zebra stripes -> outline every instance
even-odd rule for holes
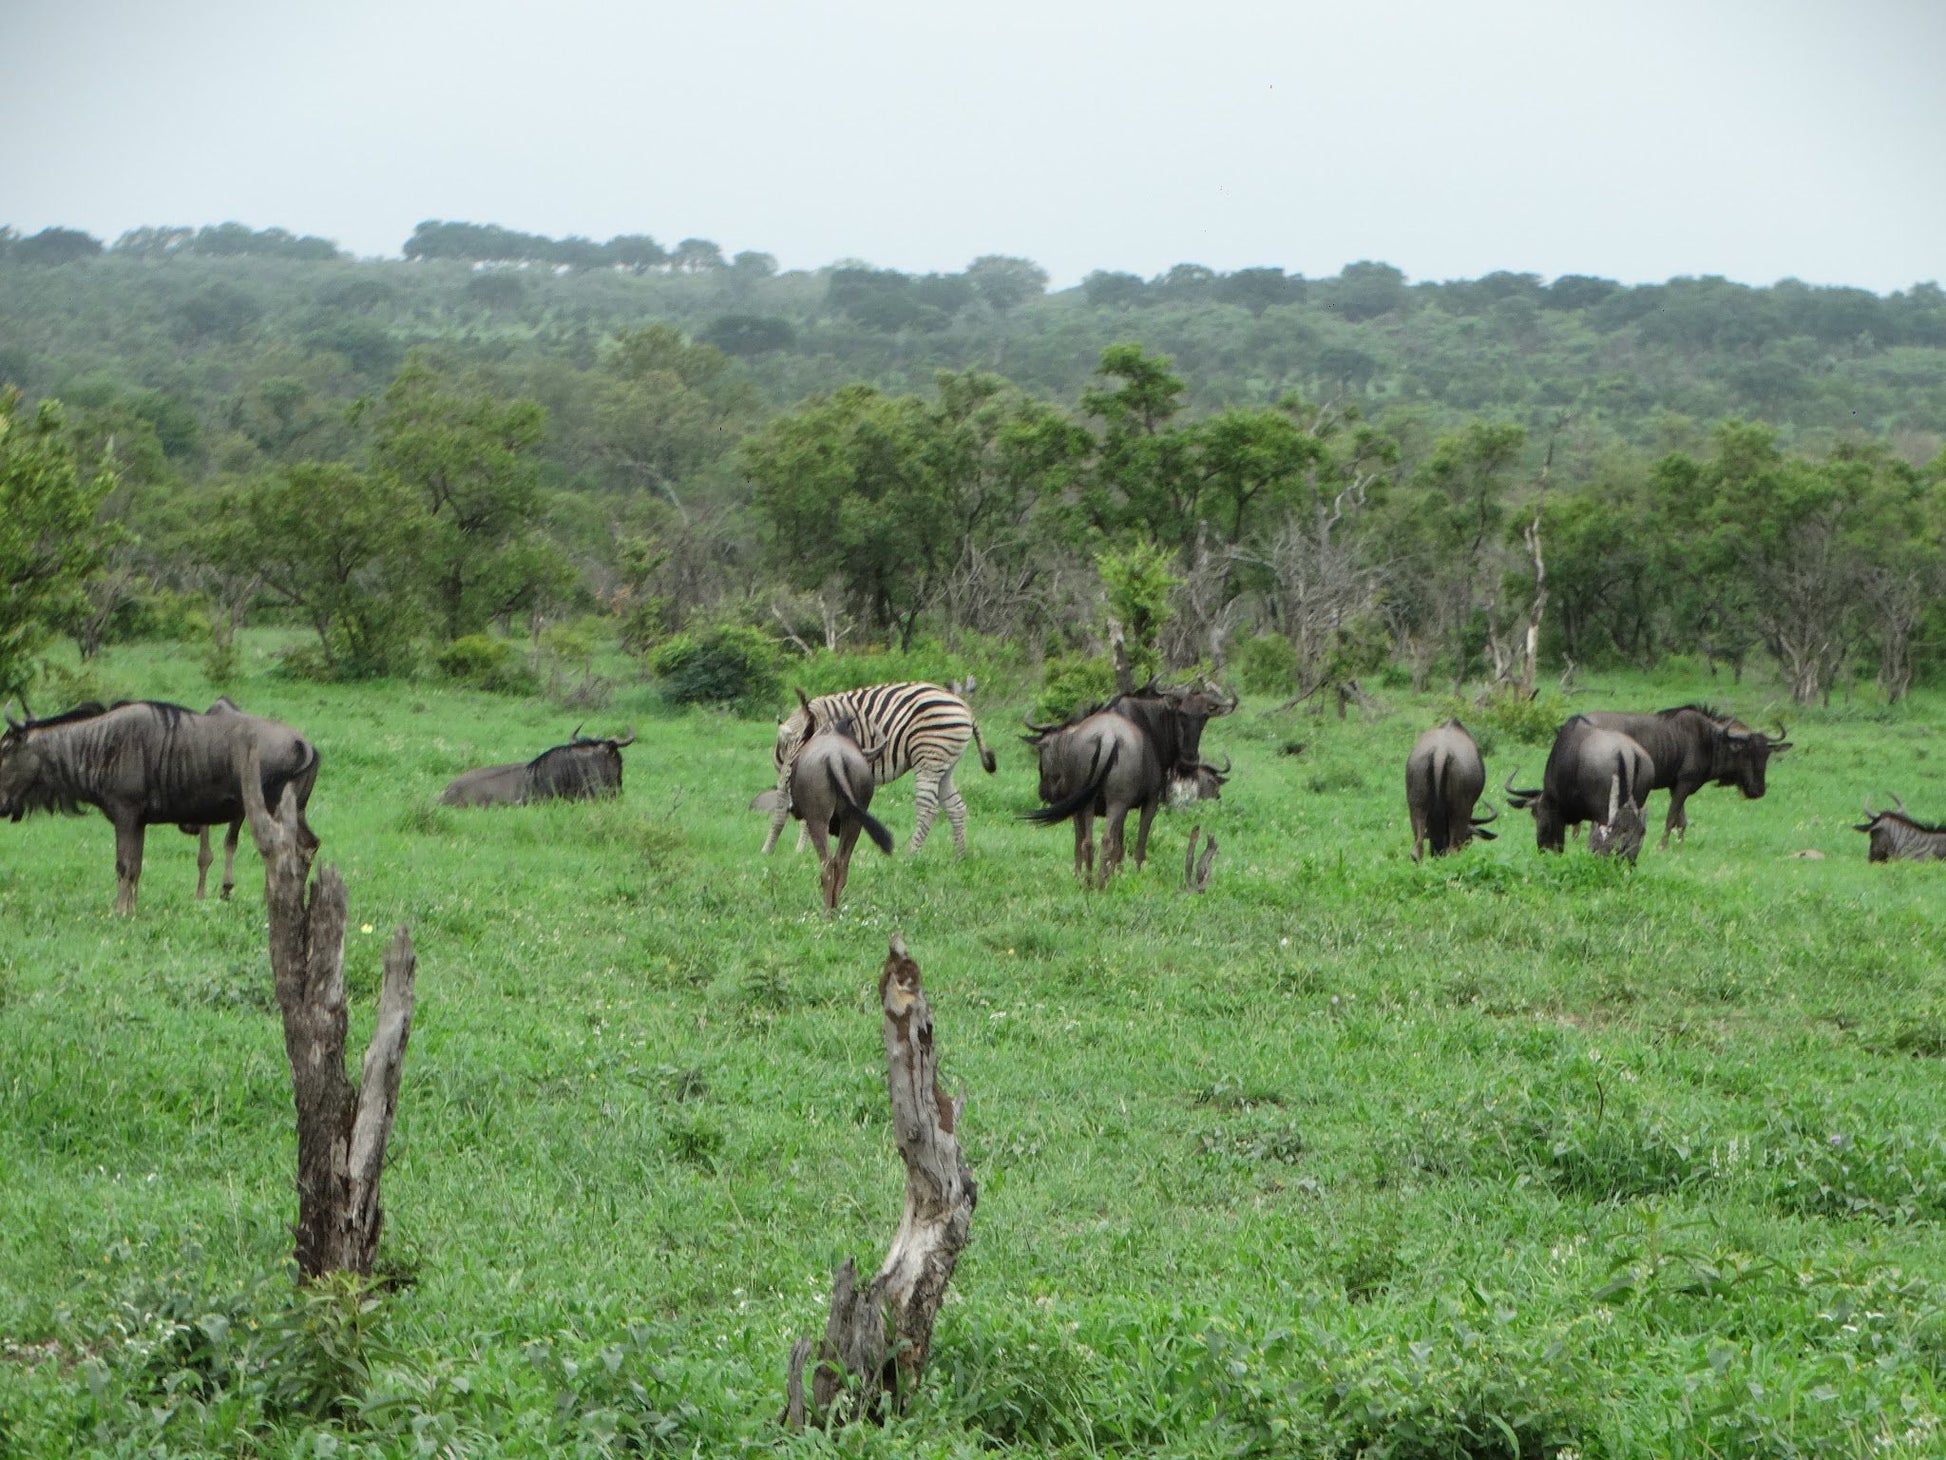
[[[945,808],[957,852],[964,855],[966,806],[951,777],[970,740],[978,745],[982,765],[989,774],[995,770],[995,757],[984,745],[969,707],[956,694],[933,684],[901,682],[869,686],[811,699],[810,707],[820,726],[841,715],[852,718],[854,739],[868,751],[882,748],[872,761],[875,784],[885,784],[915,771],[917,818],[908,851],[915,854],[924,843],[940,806]],[[790,767],[805,737],[806,719],[801,705],[779,724],[774,753],[779,793],[763,852],[772,851],[789,815]]]

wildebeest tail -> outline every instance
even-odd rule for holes
[[[982,766],[988,774],[994,774],[997,768],[996,756],[985,745],[975,721],[969,721],[973,740],[978,749]]]
[[[1435,854],[1442,855],[1452,850],[1452,832],[1450,812],[1447,797],[1447,785],[1449,778],[1449,757],[1442,748],[1435,751],[1432,757],[1430,798],[1431,802],[1427,810],[1427,834]]]
[[[1111,745],[1105,760],[1101,758],[1099,745],[1095,750],[1096,759],[1084,784],[1079,790],[1052,804],[1024,813],[1024,819],[1040,824],[1054,824],[1068,819],[1092,803],[1098,797],[1105,782],[1114,767],[1121,747],[1119,741]]]
[[[890,855],[893,850],[893,839],[888,829],[868,812],[856,797],[836,764],[827,762],[827,772],[833,792],[846,809],[847,813],[858,821],[864,831],[883,853]]]

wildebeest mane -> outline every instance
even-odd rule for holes
[[[1930,824],[1919,821],[1908,813],[1896,810],[1887,810],[1874,813],[1875,820],[1888,820],[1900,822],[1913,829],[1931,835],[1946,835],[1946,823]]]
[[[1685,712],[1694,712],[1717,724],[1723,724],[1733,720],[1734,716],[1720,710],[1713,706],[1703,702],[1694,702],[1664,709],[1655,712],[1660,718],[1672,718]]]
[[[28,719],[20,729],[39,729],[63,725],[97,717],[107,712],[108,707],[99,702],[89,701],[77,705],[59,714],[42,719]]]

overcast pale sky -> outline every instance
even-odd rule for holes
[[[1065,285],[1095,267],[1153,274],[1184,260],[1226,269],[1267,263],[1318,277],[1360,258],[1386,259],[1416,278],[1466,277],[1501,268],[1646,280],[1706,272],[1764,284],[1786,276],[1888,290],[1946,274],[1946,0],[1268,0],[898,3],[432,0],[0,0],[0,224],[80,226],[108,239],[134,225],[239,221],[325,235],[362,254],[394,254],[421,218],[492,222],[545,234],[699,236],[805,268],[852,256],[907,270],[949,270],[990,251],[1032,256]]]

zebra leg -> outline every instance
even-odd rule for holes
[[[940,783],[947,778],[920,771],[915,773],[917,814],[915,827],[908,849],[908,855],[917,854],[927,838],[938,809]]]
[[[939,779],[939,792],[949,823],[957,855],[963,857],[967,852],[966,831],[967,808],[962,796],[953,782],[951,768]]]
[[[789,806],[787,788],[784,794],[779,796],[779,803],[772,813],[769,831],[761,850],[761,855],[769,855],[774,849],[785,823],[789,817]],[[802,850],[802,842],[800,838],[799,849]]]

